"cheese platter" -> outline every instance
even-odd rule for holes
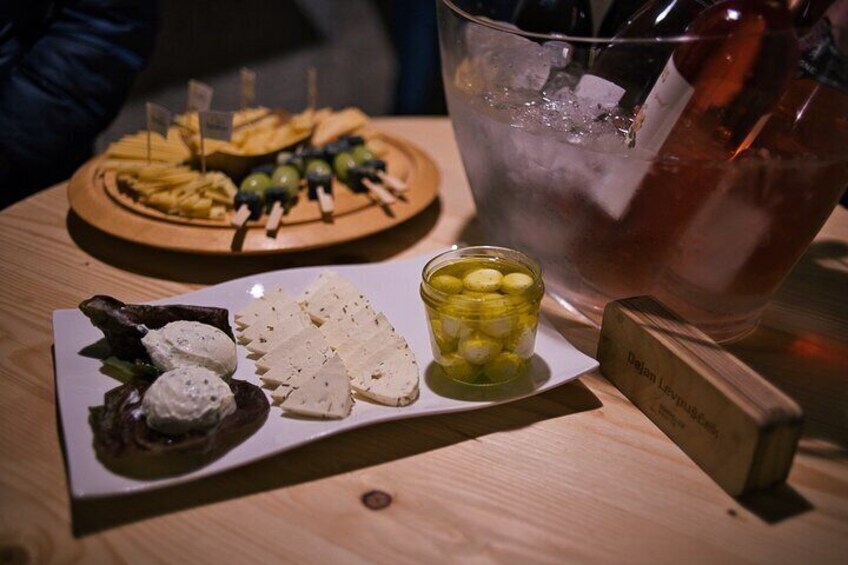
[[[171,251],[218,255],[283,253],[330,246],[390,229],[424,211],[438,196],[439,175],[435,164],[419,147],[374,127],[369,118],[356,108],[307,110],[295,115],[251,107],[234,114],[231,141],[207,140],[204,144],[197,140],[198,120],[205,116],[204,112],[179,115],[164,136],[142,132],[122,138],[78,170],[69,183],[68,196],[71,207],[80,218],[110,236]]]
[[[219,473],[344,431],[386,421],[484,408],[543,392],[574,379],[598,365],[593,359],[579,352],[544,320],[539,322],[535,351],[526,376],[498,387],[472,387],[446,378],[435,364],[426,314],[417,292],[427,256],[407,260],[377,264],[300,268],[253,275],[147,305],[132,306],[106,300],[107,308],[94,309],[88,300],[82,309],[57,310],[53,315],[57,396],[62,432],[65,439],[70,488],[74,498],[91,498],[147,491]],[[132,440],[120,422],[133,421],[135,434],[140,426],[139,412],[160,420],[160,425],[148,420],[147,426],[165,426],[153,431],[140,427],[143,439],[193,426],[190,444],[203,443],[208,427],[241,422],[237,436],[205,458],[179,471],[153,475],[110,463],[122,457],[123,442],[147,448],[148,443]],[[150,389],[173,370],[183,380],[209,380],[201,386],[214,390],[216,415],[208,416],[206,408],[196,409],[176,382],[164,398],[183,398],[178,403],[144,407]],[[128,391],[126,382],[115,378],[114,368],[127,362],[104,362],[131,342],[136,346],[134,355],[164,371],[150,386],[142,377],[140,389]],[[232,339],[218,337],[200,351],[185,347],[183,338],[193,322],[217,324],[212,333],[233,327]],[[126,416],[103,420],[103,414],[116,405],[115,396],[127,400]],[[218,397],[227,395],[218,378],[231,386],[235,408]],[[121,313],[125,323],[114,325],[116,313]],[[197,414],[197,421],[185,421],[186,415]],[[226,311],[226,325],[221,322],[221,312]]]

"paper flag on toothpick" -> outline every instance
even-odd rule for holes
[[[233,129],[233,112],[205,111],[201,111],[200,117],[201,136],[206,138],[230,141]]]
[[[246,108],[251,106],[255,103],[256,93],[256,73],[250,69],[246,68],[242,68],[240,71],[241,93],[241,107]]]
[[[146,102],[146,120],[147,130],[151,132],[155,132],[167,138],[168,131],[171,121],[171,113],[167,108],[154,103]]]
[[[187,111],[206,111],[211,107],[211,103],[214,91],[212,87],[202,82],[194,80],[190,80],[188,84],[187,107]]]

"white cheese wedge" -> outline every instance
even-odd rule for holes
[[[302,310],[294,301],[288,306],[275,312],[271,315],[258,321],[248,328],[239,334],[239,341],[253,351],[252,345],[256,342],[263,338],[267,341],[271,335],[280,332],[292,331],[289,326],[294,326],[295,332],[304,328],[304,327],[312,324],[308,314]]]
[[[246,327],[261,317],[276,304],[279,302],[289,302],[294,300],[281,288],[275,288],[264,296],[260,298],[253,300],[242,309],[234,314],[236,325],[241,328]]]
[[[323,277],[323,284],[313,287],[318,281],[314,282],[300,297],[299,302],[312,318],[313,322],[319,326],[330,320],[337,319],[352,313],[367,305],[368,301],[360,291],[350,281],[335,273],[329,272]]]
[[[281,401],[280,405],[284,412],[306,416],[324,418],[344,418],[350,413],[352,405],[350,377],[344,365],[338,355],[333,355],[309,378],[300,378],[292,389]]]
[[[296,315],[280,320],[277,323],[266,325],[246,347],[251,352],[260,355],[265,355],[304,329],[312,325],[311,319],[305,312],[301,311]]]
[[[265,373],[260,375],[260,379],[267,384],[279,385],[291,379],[291,375],[305,372],[316,371],[332,353],[326,341],[315,326],[308,326],[256,361],[257,371]]]
[[[344,343],[353,339],[357,336],[361,336],[364,331],[376,324],[377,313],[370,306],[366,305],[351,314],[343,316],[337,319],[329,321],[321,326],[320,330],[331,347],[335,349]]]
[[[340,276],[339,274],[333,271],[326,270],[319,273],[318,275],[302,293],[296,299],[298,303],[302,303],[310,299],[324,284],[333,279]]]
[[[351,387],[360,395],[379,403],[392,406],[405,406],[414,401],[419,395],[419,370],[413,354],[405,342],[401,346],[389,345],[372,355],[355,369],[351,369]]]
[[[273,330],[273,328],[278,327],[291,318],[299,318],[304,319],[303,315],[305,314],[298,304],[291,300],[287,300],[278,302],[260,318],[252,322],[250,326],[245,328],[239,332],[238,339],[239,343],[248,344],[259,338],[259,336]],[[309,319],[307,314],[305,319]]]
[[[395,331],[383,315],[379,314],[376,319],[380,323],[376,324],[376,331],[366,332],[340,345],[336,350],[348,368],[353,372],[374,354],[388,346],[397,347],[405,345],[405,341]]]

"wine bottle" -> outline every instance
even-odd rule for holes
[[[590,37],[593,33],[590,0],[519,0],[513,15],[513,23],[521,30],[538,33],[558,33],[564,35]]]
[[[626,110],[641,104],[656,81],[677,44],[672,41],[661,40],[684,35],[687,26],[704,10],[717,0],[651,0],[628,19],[615,36],[615,40],[659,38],[657,42],[644,43],[628,42],[611,43],[597,56],[591,68],[576,86],[576,93],[583,98],[597,98],[596,92],[616,91],[619,97],[618,104]]]
[[[637,114],[629,134],[632,158],[622,160],[621,170],[595,188],[596,202],[600,209],[595,236],[591,242],[603,256],[621,248],[625,279],[614,269],[601,269],[585,274],[587,278],[612,295],[638,290],[648,290],[683,231],[706,199],[714,185],[711,178],[752,141],[785,90],[798,63],[798,44],[790,14],[783,3],[772,0],[724,0],[704,10],[688,27],[685,33],[694,40],[679,43]]]
[[[671,284],[712,302],[745,303],[755,296],[759,302],[745,307],[751,311],[759,310],[827,219],[848,184],[848,19],[848,0],[837,0],[811,30],[800,39],[801,57],[796,74],[762,129],[747,149],[736,158],[736,169],[715,180],[710,200],[699,211],[681,238],[678,251],[669,262],[669,278]],[[675,305],[681,315],[687,315],[684,301]]]

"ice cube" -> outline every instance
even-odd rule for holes
[[[551,66],[555,68],[563,68],[567,66],[571,60],[574,52],[574,48],[570,43],[562,41],[548,41],[543,44],[543,48],[549,61]]]
[[[625,89],[603,78],[590,74],[585,74],[579,81],[574,90],[576,96],[607,108],[614,108],[625,94]]]
[[[551,64],[542,46],[535,42],[510,32],[497,30],[480,25],[469,24],[465,31],[466,44],[468,51],[474,58],[480,74],[492,89],[506,88],[515,89],[523,89],[539,92],[548,78]]]

